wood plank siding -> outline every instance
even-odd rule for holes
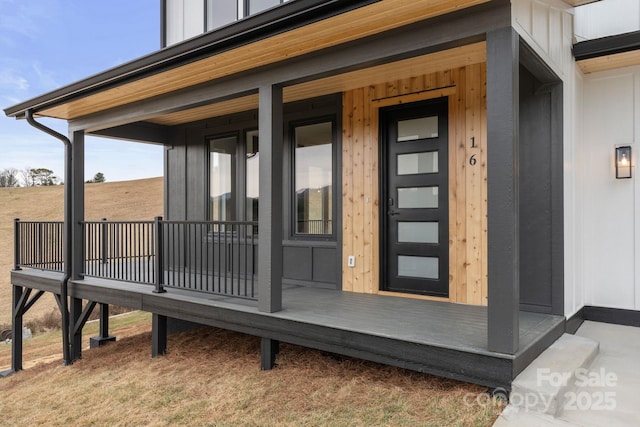
[[[345,91],[343,95],[342,173],[343,189],[342,195],[343,205],[343,290],[364,293],[380,293],[380,253],[378,113],[381,107],[445,96],[449,96],[449,207],[450,289],[447,301],[480,305],[487,304],[487,228],[486,113],[486,64],[482,62],[474,64]],[[356,257],[355,267],[347,268],[347,258],[350,254]],[[475,165],[469,164],[474,155]],[[470,142],[475,138],[475,148]]]

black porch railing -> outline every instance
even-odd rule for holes
[[[164,221],[158,218],[154,221],[87,221],[83,222],[84,238],[84,262],[82,271],[84,276],[153,285],[156,292],[163,292],[165,287],[189,290],[255,300],[257,296],[256,285],[258,240],[254,232],[257,222],[240,221],[208,222],[184,221]],[[15,228],[16,268],[25,267],[58,271],[63,271],[63,222],[24,222],[16,220]]]
[[[64,255],[63,248],[64,238],[62,221],[21,221],[15,218],[14,223],[14,268],[18,270],[22,268],[33,268],[43,270],[60,272],[64,272]]]
[[[156,254],[155,247],[155,233],[153,221],[109,221],[105,219],[101,221],[84,221],[85,250],[83,276],[95,277],[149,284],[154,284],[156,280],[154,266]]]

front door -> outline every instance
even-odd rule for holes
[[[449,292],[448,247],[448,105],[447,98],[391,107],[380,110],[381,136],[381,187],[382,259],[381,289],[389,291],[447,297]]]

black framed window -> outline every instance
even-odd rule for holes
[[[248,12],[245,16],[253,15],[254,14],[270,8],[278,5],[283,3],[283,0],[247,0],[247,8]]]
[[[334,232],[334,223],[333,219],[334,211],[334,146],[335,124],[333,120],[301,123],[292,126],[293,148],[293,229],[295,235],[333,236]]]
[[[207,31],[218,28],[236,21],[241,15],[239,12],[239,4],[238,0],[206,0],[206,19]]]
[[[215,29],[234,22],[249,16],[279,5],[290,0],[206,0],[206,25],[207,31]]]
[[[247,221],[258,221],[259,217],[259,161],[259,134],[258,130],[250,130],[245,132],[245,217]],[[254,231],[257,231],[257,225]]]
[[[237,166],[236,155],[238,144],[238,135],[229,135],[209,139],[209,185],[210,207],[210,219],[213,221],[230,221],[236,219],[236,204],[235,200],[237,192],[236,177],[236,170]]]

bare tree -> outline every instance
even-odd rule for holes
[[[20,176],[21,179],[25,187],[30,187],[35,186],[32,175],[32,168],[28,166],[27,166],[19,172]]]
[[[0,187],[15,187],[19,186],[18,175],[18,170],[14,168],[8,168],[0,171]]]

